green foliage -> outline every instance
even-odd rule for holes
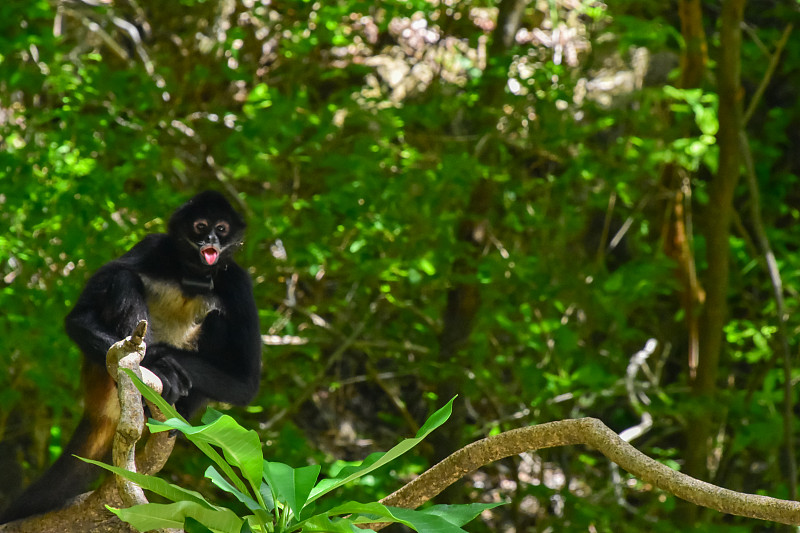
[[[149,421],[148,426],[153,433],[178,429],[200,449],[224,472],[224,476],[212,465],[205,474],[216,486],[246,505],[251,513],[241,518],[228,508],[211,504],[198,492],[187,490],[156,477],[146,476],[91,460],[85,460],[132,481],[144,488],[174,502],[170,504],[144,504],[125,509],[111,509],[118,517],[142,531],[160,528],[185,528],[189,531],[207,529],[220,532],[267,531],[276,533],[298,531],[354,532],[359,530],[356,525],[377,522],[399,522],[419,532],[463,532],[460,526],[474,519],[479,514],[500,504],[440,505],[420,511],[388,507],[376,502],[370,503],[348,502],[317,513],[316,500],[392,461],[417,445],[431,432],[443,424],[451,414],[453,400],[433,414],[414,437],[405,440],[387,452],[372,454],[358,465],[343,468],[336,475],[317,481],[321,468],[318,464],[293,469],[287,464],[263,460],[262,443],[254,431],[243,428],[229,416],[209,409],[204,416],[202,426],[191,426],[168,404],[139,380],[132,371],[127,371],[142,394],[161,409],[170,418],[165,422]],[[222,457],[215,449],[222,449]]]
[[[681,463],[683,443],[693,437],[685,417],[699,406],[690,393],[682,274],[668,250],[676,243],[670,226],[679,190],[700,286],[705,275],[703,234],[709,221],[708,184],[716,168],[718,9],[703,10],[710,62],[698,88],[679,88],[681,56],[687,49],[673,4],[660,1],[528,2],[520,16],[521,29],[507,47],[498,43],[497,2],[337,1],[280,3],[203,1],[64,4],[36,0],[0,3],[0,320],[0,430],[9,460],[24,465],[23,477],[0,468],[9,492],[28,482],[44,469],[77,422],[81,357],[60,325],[90,274],[150,232],[162,231],[171,210],[200,188],[222,189],[238,202],[250,224],[240,259],[252,274],[266,345],[261,393],[252,406],[229,413],[256,430],[276,461],[291,464],[346,462],[386,447],[417,427],[442,399],[460,393],[465,409],[452,418],[450,435],[412,461],[405,456],[352,489],[366,502],[461,444],[521,424],[588,415],[600,417],[619,431],[637,423],[644,408],[659,422],[639,444],[647,454]],[[775,306],[750,212],[753,201],[743,179],[735,195],[729,298],[731,308],[720,372],[720,396],[710,406],[719,420],[719,482],[731,488],[786,493],[779,416],[784,398]],[[470,528],[564,531],[682,529],[673,501],[645,486],[614,485],[601,457],[594,464],[565,453],[546,452],[475,475],[453,493],[470,502],[506,496],[513,502]],[[800,278],[800,182],[797,159],[799,46],[795,28],[745,129],[751,147],[764,225],[782,275],[793,354]],[[743,103],[750,106],[787,24],[800,24],[795,2],[748,3],[742,42]],[[179,445],[168,467],[171,476],[200,475],[206,469]],[[631,381],[626,375],[632,356],[652,337],[660,346]],[[219,493],[227,474],[217,464],[197,489]],[[474,315],[449,315],[450,302],[475,303]],[[449,352],[442,344],[464,332],[464,342]],[[474,288],[475,300],[459,299],[463,287]],[[708,515],[708,529],[731,520]],[[137,28],[139,39],[118,24],[122,20]],[[635,512],[618,505],[620,490]],[[603,230],[623,238],[613,246]],[[681,183],[665,183],[671,169]]]

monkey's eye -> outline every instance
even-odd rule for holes
[[[203,234],[207,232],[208,228],[208,224],[206,220],[202,219],[194,222],[193,227],[195,233],[199,234]]]
[[[228,223],[224,221],[220,221],[216,223],[215,229],[218,234],[222,236],[227,235],[227,232],[228,234],[230,228]]]

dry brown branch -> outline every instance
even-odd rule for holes
[[[119,370],[128,369],[141,376],[140,364],[145,354],[145,345],[143,341],[147,326],[147,321],[141,321],[132,336],[112,346],[107,353],[107,366],[111,374],[117,381],[121,413],[113,443],[113,464],[128,470],[136,471],[135,454],[135,446],[141,437],[144,426],[144,414],[139,393],[133,385],[131,378]],[[143,490],[133,482],[119,476],[115,476],[118,490],[125,507],[147,503]]]
[[[725,513],[800,526],[800,502],[782,500],[765,496],[741,493],[726,489],[698,480],[674,470],[648,457],[623,440],[597,418],[585,418],[552,422],[513,430],[475,442],[457,451],[397,491],[381,500],[382,504],[407,508],[415,508],[434,497],[447,487],[483,465],[525,452],[558,446],[582,444],[594,447],[615,463],[635,476],[686,501]]]

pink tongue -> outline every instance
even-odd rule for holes
[[[209,247],[202,250],[201,249],[201,253],[204,259],[208,265],[213,265],[217,261],[219,254],[217,250],[212,247]]]

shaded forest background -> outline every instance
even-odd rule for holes
[[[359,459],[412,433],[431,411],[458,393],[457,412],[420,455],[364,481],[349,497],[377,499],[466,442],[513,427],[572,417],[594,416],[628,435],[645,454],[730,489],[796,499],[797,380],[800,274],[800,39],[793,27],[800,19],[797,0],[699,2],[552,0],[272,1],[34,0],[0,2],[0,363],[0,506],[48,466],[78,421],[80,353],[63,334],[62,322],[90,273],[150,232],[163,231],[169,212],[199,189],[226,191],[250,221],[241,260],[253,276],[265,343],[261,393],[251,407],[230,412],[271,442],[265,457],[293,464]],[[470,526],[472,531],[676,531],[697,522],[701,531],[774,531],[777,526],[692,509],[617,470],[591,449],[557,449],[507,460],[476,473],[440,501],[508,501]],[[186,487],[198,487],[205,464],[188,446],[179,445],[164,474]]]

